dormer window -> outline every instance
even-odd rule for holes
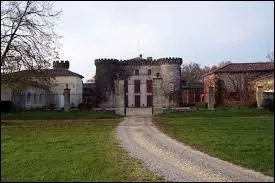
[[[137,68],[135,71],[135,75],[139,75],[139,70]]]

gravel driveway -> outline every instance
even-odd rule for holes
[[[263,174],[237,166],[232,164],[218,159],[193,149],[188,146],[173,139],[167,136],[161,132],[153,125],[151,117],[129,116],[131,117],[125,117],[123,121],[117,126],[117,135],[123,148],[130,153],[130,155],[140,160],[146,168],[154,172],[157,172],[159,175],[164,176],[167,181],[211,181],[215,182],[220,181],[255,181],[259,182],[264,181],[274,181],[273,177],[264,176]]]

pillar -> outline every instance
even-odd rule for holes
[[[263,100],[263,86],[258,86],[256,92],[257,107],[260,108],[262,108]]]
[[[118,79],[114,81],[115,83],[115,113],[121,115],[125,116],[125,101],[124,84],[124,80],[120,80]]]
[[[215,87],[209,87],[208,98],[208,109],[210,110],[214,110],[215,99],[214,88]]]
[[[69,111],[70,109],[70,89],[68,89],[68,84],[66,84],[66,88],[64,90],[64,109],[65,111]]]
[[[163,112],[163,100],[164,92],[162,86],[162,78],[153,78],[153,114],[158,114]]]

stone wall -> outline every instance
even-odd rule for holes
[[[66,84],[68,84],[68,88],[71,89],[70,92],[70,102],[73,106],[77,107],[79,103],[82,103],[83,99],[82,93],[83,91],[83,83],[81,78],[80,77],[72,76],[57,76],[59,77],[55,77],[55,79],[53,82],[53,87],[51,87],[51,92],[56,95],[63,95],[64,91],[65,87],[66,89]],[[56,104],[58,103],[57,98],[55,102]]]
[[[11,101],[11,87],[10,89],[7,85],[1,84],[1,101]]]
[[[171,94],[180,91],[180,90],[181,70],[180,65],[174,64],[163,64],[165,65],[161,65],[160,68],[161,73],[160,74],[163,80],[164,99],[164,104],[163,102],[164,107],[174,106],[174,107],[178,106],[178,102],[179,100],[175,97],[171,98],[174,100],[169,99],[169,94]]]
[[[213,86],[215,90],[215,93],[220,95],[222,96],[216,96],[216,99],[219,98],[224,102],[233,101],[255,101],[255,98],[256,88],[251,88],[250,83],[251,81],[268,73],[269,72],[248,72],[246,73],[213,73],[208,75],[204,77],[204,102],[208,102],[208,87]],[[217,82],[220,80],[222,85],[223,86],[219,86]]]
[[[115,110],[116,114],[119,114],[125,116],[125,105],[124,101],[125,103],[124,96],[125,96],[124,93],[124,80],[116,80],[114,81],[115,87]]]
[[[147,95],[152,95],[152,93],[147,93],[147,80],[152,80],[156,75],[156,73],[158,73],[160,69],[159,66],[137,66],[134,68],[139,70],[139,75],[135,75],[134,70],[132,74],[128,79],[128,93],[126,94],[128,98],[128,107],[134,107],[135,105],[135,96],[138,95],[140,96],[140,106],[143,107],[147,107]],[[134,80],[140,80],[140,93],[135,93],[134,90]],[[148,70],[151,69],[151,75],[148,75]]]
[[[152,59],[134,58],[136,59],[124,60],[120,61],[116,59],[95,59],[96,71],[96,84],[97,92],[99,96],[97,97],[101,106],[104,104],[105,107],[113,107],[109,102],[113,100],[110,97],[114,88],[113,83],[114,79],[118,78],[126,80],[127,78],[128,86],[128,94],[126,94],[128,98],[128,107],[134,107],[135,95],[140,95],[141,99],[140,104],[141,107],[147,107],[147,95],[152,95],[146,91],[146,80],[152,80],[152,77],[158,76],[163,78],[163,82],[164,92],[167,94],[173,93],[173,100],[169,102],[169,96],[167,95],[165,98],[166,103],[165,104],[166,107],[173,106],[178,106],[179,100],[176,96],[181,96],[175,94],[180,94],[180,84],[181,70],[182,58],[170,58]],[[134,93],[134,80],[141,80],[140,93]],[[139,75],[135,75],[135,71],[137,68],[139,71]],[[148,75],[148,69],[151,69],[151,75]]]

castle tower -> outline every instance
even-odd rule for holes
[[[67,69],[68,71],[69,67],[69,61],[53,61],[53,68],[56,69]]]
[[[97,100],[101,102],[100,107],[114,107],[115,103],[114,102],[114,80],[116,76],[117,64],[119,61],[115,59],[97,59],[95,60],[96,70],[96,84],[97,96]]]
[[[163,79],[164,98],[163,103],[163,107],[176,107],[179,105],[178,102],[178,97],[180,90],[181,69],[182,59],[180,58],[174,58],[168,57],[170,58],[162,58],[157,60],[160,64],[160,70],[161,76]]]

